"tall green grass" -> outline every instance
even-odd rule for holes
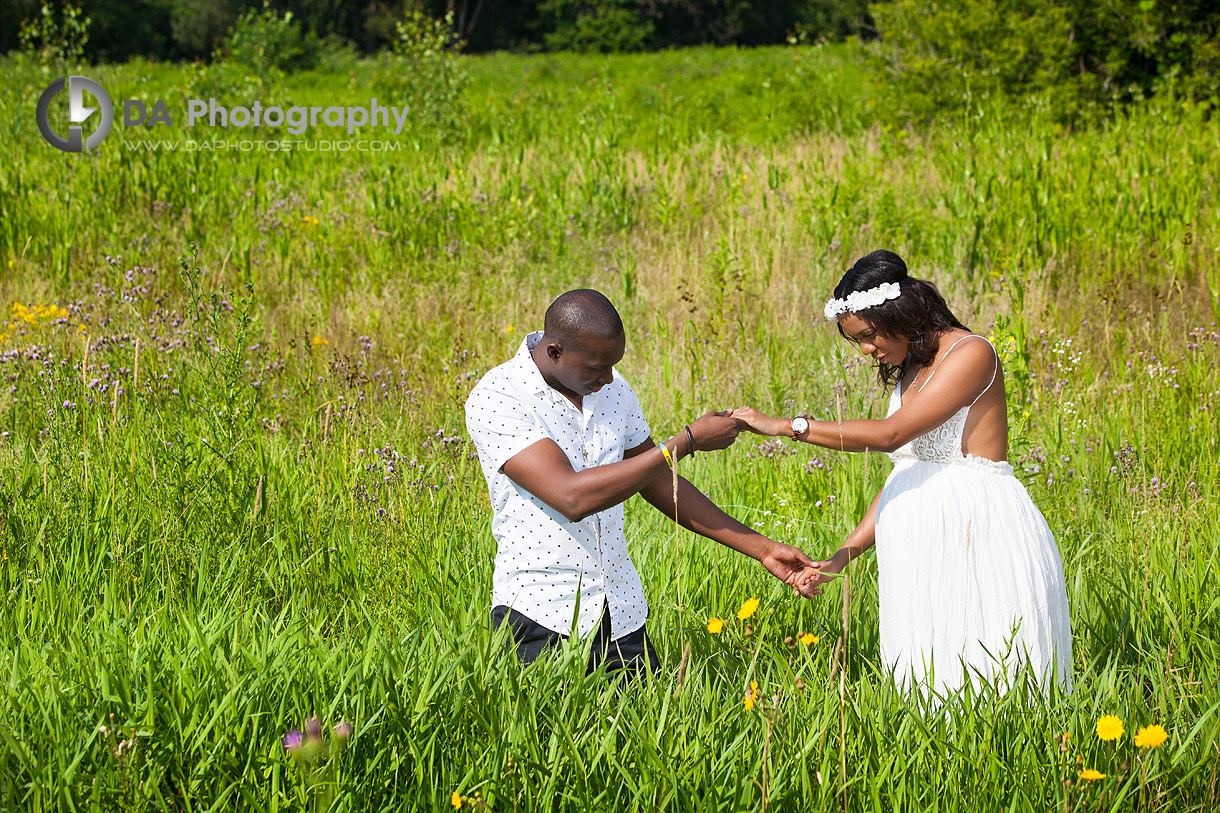
[[[46,77],[14,71],[0,98],[0,302],[6,307],[0,400],[0,571],[3,686],[0,707],[0,806],[10,809],[446,808],[453,793],[493,808],[1208,810],[1217,800],[1217,507],[1218,305],[1217,123],[1197,110],[1156,101],[1069,133],[1038,113],[990,103],[927,130],[894,129],[849,51],[800,48],[619,57],[493,56],[472,60],[464,131],[444,138],[412,127],[385,153],[199,154],[128,150],[139,134],[117,126],[98,156],[63,156],[41,142],[31,114]],[[493,545],[485,486],[463,430],[461,404],[480,373],[507,359],[556,293],[586,285],[608,293],[630,329],[623,364],[659,438],[705,410],[751,403],[769,411],[881,415],[884,403],[870,370],[820,319],[821,302],[851,259],[882,245],[903,253],[917,275],[933,278],[968,325],[999,340],[1007,373],[1013,463],[1057,535],[1073,618],[1074,692],[963,695],[936,711],[896,692],[878,666],[875,561],[853,564],[846,625],[839,586],[806,603],[738,555],[684,535],[680,604],[672,524],[637,499],[628,503],[629,543],[652,607],[649,629],[664,663],[660,676],[631,684],[585,671],[579,649],[524,671],[503,656],[488,623]],[[683,472],[746,523],[819,556],[834,550],[884,481],[889,462],[743,438],[731,450],[683,464]],[[193,69],[137,63],[91,70],[115,98],[182,99]],[[295,104],[363,103],[371,70],[363,65],[349,76],[299,75],[278,91]],[[352,737],[313,764],[288,756],[280,738],[312,716],[353,723]],[[759,616],[713,637],[705,626],[756,596]],[[1135,729],[1157,722],[1170,733],[1159,750],[1134,748]],[[1111,712],[1128,728],[1118,744],[1100,742],[1092,726]],[[759,682],[759,704],[743,707],[750,681]],[[1083,766],[1108,774],[1094,783],[1077,777]]]

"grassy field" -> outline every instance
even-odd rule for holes
[[[184,128],[115,128],[95,156],[65,156],[41,141],[32,114],[48,76],[9,60],[0,99],[0,452],[0,675],[0,809],[16,809],[475,809],[1209,810],[1220,801],[1219,427],[1220,123],[1204,111],[1162,99],[1077,130],[1064,132],[1043,109],[988,103],[936,126],[898,127],[850,50],[806,47],[617,57],[493,56],[474,59],[457,131],[412,125],[381,152],[191,152],[137,147],[139,139],[198,138]],[[769,411],[876,416],[885,409],[871,369],[820,317],[822,303],[850,261],[880,246],[901,252],[916,275],[933,279],[971,329],[998,339],[1006,368],[1013,463],[1060,542],[1072,615],[1075,687],[1071,696],[965,695],[933,713],[894,691],[878,665],[875,560],[863,556],[818,603],[799,600],[750,561],[684,532],[637,499],[628,503],[628,538],[652,608],[649,629],[665,665],[659,677],[627,686],[585,670],[577,648],[527,671],[502,658],[488,622],[493,545],[485,484],[464,431],[461,405],[480,373],[508,358],[558,292],[588,285],[616,302],[630,331],[622,365],[660,438],[706,410],[752,404]],[[820,557],[835,549],[886,477],[888,460],[744,438],[730,450],[684,463],[682,471],[742,521]],[[135,63],[87,69],[115,98],[163,99],[177,113],[196,68]],[[272,90],[284,104],[366,104],[374,67],[363,63],[347,74],[298,74]],[[289,756],[281,737],[319,716],[320,740]],[[756,617],[709,635],[708,617],[729,618],[751,596],[762,600]],[[1159,749],[1136,747],[1136,730],[1157,723],[1169,733]],[[1094,727],[1104,714],[1122,718],[1125,736],[1105,743]],[[755,680],[760,700],[748,710],[742,698]]]

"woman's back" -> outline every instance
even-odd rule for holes
[[[960,455],[1002,462],[1007,460],[1007,415],[1003,373],[993,349],[984,337],[962,330],[952,330],[939,336],[937,354],[928,366],[907,370],[891,397],[890,414],[921,396],[921,390],[937,375],[948,375],[961,379],[954,382],[953,392],[978,394],[944,423],[895,452],[898,457],[909,447],[919,453],[914,456],[942,459],[954,458]],[[954,353],[987,353],[993,360],[983,373],[971,374],[969,365],[952,365],[945,370],[941,364]],[[951,442],[953,449],[945,448]]]

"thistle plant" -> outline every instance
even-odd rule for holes
[[[353,733],[353,726],[344,719],[332,725],[329,738],[323,735],[323,721],[316,715],[311,715],[302,728],[289,730],[281,737],[281,745],[302,778],[313,810],[329,810],[342,781],[344,768],[342,760],[345,749]]]

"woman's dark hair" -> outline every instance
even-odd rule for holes
[[[899,283],[901,293],[898,297],[860,311],[856,314],[878,333],[892,339],[904,339],[910,342],[910,355],[899,365],[878,363],[878,380],[886,387],[892,387],[911,365],[924,366],[932,362],[936,352],[934,340],[937,335],[954,328],[967,329],[952,313],[933,283],[908,276],[907,264],[895,253],[879,249],[858,260],[844,275],[834,290],[834,298],[845,299],[850,293],[869,290],[885,283]],[[839,332],[844,338],[854,342],[839,325]]]

